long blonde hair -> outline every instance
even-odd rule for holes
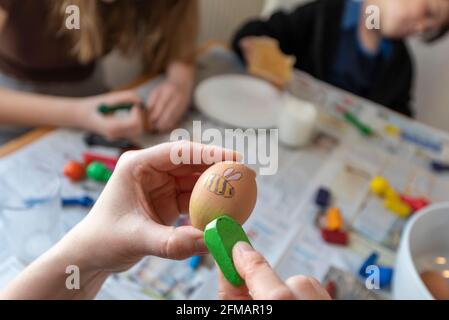
[[[105,54],[113,48],[117,48],[127,54],[135,49],[142,49],[150,71],[157,72],[163,71],[169,63],[176,60],[189,63],[193,62],[198,28],[198,5],[197,0],[116,0],[112,2],[108,2],[97,0],[49,0],[53,21],[59,24],[59,32],[61,36],[67,36],[73,44],[73,54],[77,56],[80,62],[87,63]],[[66,9],[70,5],[77,5],[80,10],[80,30],[69,30],[65,27]]]

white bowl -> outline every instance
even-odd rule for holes
[[[414,214],[414,215],[407,224],[403,232],[397,257],[393,281],[393,298],[403,300],[433,300],[434,298],[421,279],[420,272],[425,270],[420,270],[420,266],[422,257],[429,257],[442,255],[446,255],[449,251],[449,203],[440,203],[428,207]]]
[[[282,104],[282,93],[268,82],[248,75],[234,74],[226,74],[209,78],[201,82],[196,89],[194,96],[195,104],[200,111],[207,116],[219,122],[232,127],[243,128],[272,128],[277,126],[278,117]]]

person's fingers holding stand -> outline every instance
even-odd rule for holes
[[[317,280],[303,276],[295,276],[290,278],[284,283],[277,275],[262,255],[245,242],[238,242],[233,249],[233,260],[236,268],[240,275],[245,280],[245,285],[238,287],[231,285],[220,272],[219,285],[219,294],[222,299],[241,299],[288,300],[326,300],[330,299],[329,295]]]
[[[218,268],[219,278],[219,290],[218,295],[221,300],[251,300],[252,298],[246,285],[244,285],[237,287],[233,285],[225,279],[225,278],[222,272]]]
[[[253,299],[260,300],[264,299],[271,300],[288,300],[295,299],[295,297],[289,288],[277,275],[270,266],[266,259],[250,245],[245,242],[238,242],[233,249],[233,257],[235,266],[240,276],[244,279],[249,292]]]
[[[316,279],[304,276],[298,275],[299,276],[294,276],[287,279],[286,283],[297,299],[302,300],[329,300],[331,299],[327,291],[321,285]]]

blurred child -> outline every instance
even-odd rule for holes
[[[149,96],[146,105],[148,112],[147,125],[154,130],[167,130],[174,126],[187,109],[193,85],[193,68],[194,52],[197,29],[197,0],[157,0],[151,1],[125,0],[0,0],[0,124],[19,126],[38,126],[45,125],[71,127],[94,131],[110,138],[130,138],[138,135],[143,131],[142,113],[139,108],[133,108],[129,116],[121,119],[97,115],[97,106],[101,103],[115,104],[125,102],[140,104],[140,99],[134,91],[127,91],[95,96],[106,91],[96,64],[101,58],[114,49],[119,49],[125,53],[141,49],[148,72],[157,73],[165,72],[167,77]],[[73,29],[65,26],[69,16],[67,8],[74,5],[80,10],[80,29]]]
[[[296,57],[296,67],[319,79],[388,107],[408,116],[413,116],[410,104],[413,78],[413,66],[409,52],[403,40],[407,37],[420,34],[429,34],[440,36],[446,31],[449,25],[449,0],[367,0],[363,1],[347,0],[318,0],[299,7],[291,13],[277,12],[266,21],[258,20],[249,22],[238,31],[233,42],[234,49],[244,60],[251,49],[255,37],[268,37],[276,39],[284,53]],[[380,29],[368,29],[366,22],[370,15],[365,10],[371,5],[378,6],[380,14]]]

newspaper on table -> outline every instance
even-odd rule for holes
[[[386,210],[381,201],[369,193],[370,178],[377,175],[386,175],[397,190],[415,195],[426,196],[433,202],[448,201],[449,175],[437,176],[428,170],[427,165],[430,159],[439,157],[438,152],[445,152],[449,139],[447,135],[387,111],[383,108],[326,85],[301,72],[296,72],[291,92],[316,104],[321,112],[319,129],[314,141],[309,147],[298,150],[279,147],[279,170],[275,176],[257,176],[258,198],[255,210],[244,227],[252,243],[268,260],[283,279],[299,274],[312,276],[323,282],[334,281],[339,288],[337,299],[378,299],[388,297],[388,292],[383,291],[373,292],[366,289],[358,275],[358,269],[366,257],[373,251],[379,252],[382,264],[393,266],[397,247],[404,222]],[[174,261],[148,256],[127,272],[115,275],[107,280],[97,299],[217,299],[217,271],[211,258],[207,256],[198,269],[192,270],[187,261]],[[83,134],[78,131],[59,129],[13,154],[0,160],[0,174],[2,186],[18,190],[33,187],[33,180],[42,178],[42,168],[61,175],[63,166],[68,160],[79,159],[81,154],[88,149],[83,140]],[[342,209],[346,226],[351,232],[349,247],[337,247],[324,242],[315,223],[317,211],[314,201],[315,191],[322,186],[329,188],[335,196],[335,205]],[[394,123],[444,146],[441,150],[422,148],[409,143],[384,137],[364,138],[342,120],[335,107],[343,104],[362,119],[367,119],[378,128],[388,123]],[[89,194],[96,199],[101,191],[101,185],[89,183],[75,184],[63,179],[62,195],[75,196]],[[0,264],[0,288],[25,267],[16,260],[5,257]],[[87,209],[63,209],[61,218],[67,231],[87,214]],[[194,111],[188,115],[182,126],[191,130],[193,120],[201,120],[204,127],[221,128],[220,124],[214,123]],[[169,135],[151,135],[139,141],[147,147],[169,140]],[[141,87],[139,91],[144,97],[153,86],[154,82]],[[19,169],[21,176],[27,175],[26,183],[13,175]],[[114,151],[103,149],[99,152],[114,155]],[[221,66],[221,71],[230,69]]]

